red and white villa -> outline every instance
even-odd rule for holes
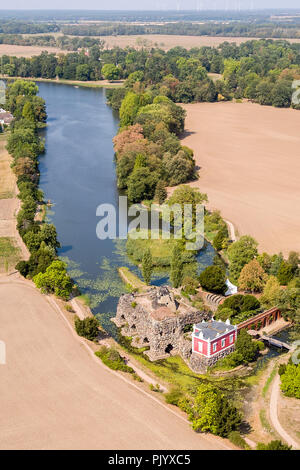
[[[226,322],[211,320],[213,321],[204,322],[194,325],[192,336],[192,343],[193,347],[192,350],[194,354],[201,355],[205,358],[209,359],[210,358],[215,360],[213,362],[232,352],[234,349],[235,342],[237,338],[237,326],[230,324],[229,318]]]

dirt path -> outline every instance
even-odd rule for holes
[[[42,295],[28,283],[1,279],[0,284],[0,310],[1,340],[6,342],[6,365],[0,365],[0,390],[2,410],[0,418],[0,448],[5,449],[186,449],[227,449],[232,447],[228,442],[212,436],[194,433],[183,415],[160,401],[125,377],[105,367],[87,346],[85,341],[78,337],[68,322],[54,306],[47,297]]]
[[[279,421],[278,414],[278,403],[280,392],[280,378],[277,373],[271,385],[270,408],[270,417],[272,424],[274,428],[283,439],[291,446],[295,449],[299,449],[299,445],[285,430],[282,426]]]
[[[200,103],[183,105],[187,112],[185,135],[181,142],[194,150],[196,162],[199,168],[199,180],[191,184],[208,194],[210,208],[219,209],[225,219],[232,222],[240,235],[249,234],[255,237],[259,243],[259,249],[271,253],[282,251],[285,255],[292,250],[300,251],[300,185],[300,161],[299,157],[300,139],[299,130],[300,112],[292,109],[279,109],[245,102],[241,104],[229,102],[225,103]]]

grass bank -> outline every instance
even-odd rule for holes
[[[124,81],[108,82],[107,80],[93,81],[79,81],[75,80],[57,79],[34,78],[32,77],[8,77],[0,74],[0,79],[4,79],[9,81],[19,79],[32,81],[36,82],[51,83],[61,84],[74,86],[90,88],[117,88],[123,85]]]

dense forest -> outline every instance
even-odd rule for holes
[[[128,35],[142,35],[146,34],[169,35],[213,36],[244,37],[267,38],[300,38],[300,19],[289,22],[233,22],[228,23],[218,22],[216,23],[208,22],[201,24],[186,22],[179,22],[173,23],[140,25],[136,24],[117,23],[87,24],[66,25],[62,26],[61,31],[66,35],[89,36]]]
[[[137,83],[146,91],[150,91],[154,95],[163,95],[175,102],[210,102],[224,100],[247,98],[264,105],[273,105],[277,107],[300,107],[292,102],[293,89],[291,84],[300,78],[300,44],[291,44],[287,41],[253,40],[238,45],[225,42],[216,48],[208,47],[194,48],[187,50],[181,47],[175,47],[166,52],[157,48],[137,50],[129,47],[124,49],[116,48],[108,50],[96,45],[80,52],[56,55],[45,52],[32,58],[2,57],[1,73],[6,76],[13,76],[54,79],[56,77],[69,80],[96,80],[104,78],[110,80],[126,79],[125,89],[131,88]],[[118,109],[124,89],[116,92],[110,97],[113,107]]]
[[[21,34],[0,34],[0,44],[10,44],[26,46],[56,47],[63,50],[72,51],[76,51],[81,48],[88,48],[97,45],[103,47],[104,41],[99,38],[85,37],[72,37],[63,35],[55,37],[56,36],[45,34],[47,35],[33,35],[25,36]]]

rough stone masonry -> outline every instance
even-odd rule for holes
[[[166,286],[160,287],[153,287],[144,293],[125,294],[120,297],[117,309],[116,317],[113,320],[116,325],[121,328],[122,335],[132,337],[132,345],[138,348],[149,347],[145,352],[152,361],[165,358],[178,353],[195,371],[201,372],[205,370],[207,366],[204,359],[200,357],[194,358],[191,365],[192,347],[191,334],[187,332],[189,326],[202,321],[208,321],[211,317],[211,313],[206,311],[201,311],[193,307],[188,301],[180,296],[177,291]]]

